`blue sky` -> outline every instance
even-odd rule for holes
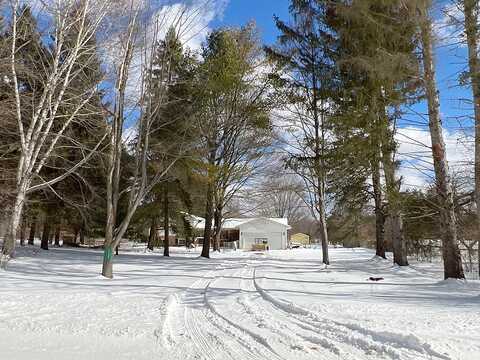
[[[276,15],[282,19],[289,19],[288,9],[290,1],[288,0],[230,0],[223,14],[223,18],[215,20],[212,24],[213,27],[220,26],[239,26],[243,25],[249,21],[254,20],[259,28],[264,41],[270,44],[275,42],[278,33],[274,23],[273,16]]]

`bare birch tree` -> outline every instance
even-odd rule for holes
[[[85,105],[98,91],[97,86],[93,86],[81,94],[77,94],[76,104],[69,114],[60,114],[59,109],[62,102],[67,101],[67,91],[83,69],[74,67],[83,52],[92,52],[90,39],[94,37],[108,10],[109,1],[105,1],[100,4],[90,0],[79,1],[73,0],[45,3],[42,13],[51,21],[52,30],[51,34],[52,42],[47,66],[43,67],[41,94],[34,100],[32,112],[28,117],[22,111],[24,100],[21,95],[22,87],[17,70],[17,54],[20,49],[17,45],[18,29],[17,25],[22,9],[20,0],[15,0],[11,2],[12,26],[10,62],[10,73],[8,77],[12,84],[12,89],[14,93],[18,136],[20,143],[20,154],[16,171],[14,203],[9,220],[8,229],[4,242],[0,264],[4,268],[15,250],[16,234],[27,196],[32,192],[47,188],[64,179],[81,167],[98,149],[106,135],[102,139],[93,149],[80,148],[84,158],[53,179],[43,179],[41,171],[55,153],[58,146],[65,138],[66,131],[82,113]],[[67,36],[73,28],[76,30],[74,42],[66,49]]]

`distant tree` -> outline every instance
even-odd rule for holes
[[[294,175],[289,176],[287,175],[277,178],[274,173],[266,174],[265,180],[259,183],[258,187],[252,195],[256,199],[255,212],[262,216],[268,217],[285,218],[289,219],[289,225],[293,226],[303,220],[308,214],[305,208],[305,204],[303,200],[304,192],[303,182]],[[277,168],[276,171],[282,171]]]

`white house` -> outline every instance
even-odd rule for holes
[[[275,250],[286,249],[288,245],[288,241],[287,230],[291,228],[288,224],[288,219],[284,218],[252,218],[237,225],[239,232],[239,248],[250,250],[254,244],[268,244],[268,249]]]
[[[291,228],[288,224],[288,218],[267,218],[261,217],[257,218],[232,218],[224,220],[222,225],[221,242],[228,243],[236,242],[239,249],[251,250],[254,244],[263,244],[267,245],[269,249],[274,250],[286,249],[288,245],[288,236],[287,231]],[[192,226],[199,231],[203,230],[205,223],[203,218],[191,216]]]

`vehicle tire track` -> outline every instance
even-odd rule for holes
[[[418,338],[413,335],[406,335],[390,332],[379,332],[368,329],[355,324],[344,323],[327,318],[317,313],[276,297],[260,286],[257,281],[255,264],[254,269],[253,279],[255,287],[258,292],[263,298],[271,303],[278,309],[286,314],[295,315],[299,318],[297,320],[330,338],[331,340],[343,343],[364,351],[367,356],[373,351],[380,355],[386,355],[393,359],[436,359],[449,360],[452,358],[447,354],[443,354],[436,351],[427,343],[422,343]]]
[[[223,268],[211,272],[195,282],[178,297],[178,303],[173,307],[167,307],[165,324],[161,327],[162,337],[169,339],[165,344],[169,351],[169,359],[194,359],[215,360],[240,359],[250,360],[269,359],[280,360],[278,356],[250,333],[219,314],[208,304],[208,296],[209,286],[217,277],[217,272],[223,272]]]
[[[247,262],[241,271],[225,272],[212,281],[209,288],[215,288],[216,281],[232,279],[239,280],[239,292],[233,301],[232,296],[228,299],[222,299],[217,305],[214,301],[210,301],[212,309],[223,318],[231,318],[230,322],[250,333],[264,344],[275,351],[281,358],[286,359],[300,358],[305,359],[318,359],[319,357],[332,359],[349,358],[340,356],[340,351],[337,345],[331,341],[320,336],[308,327],[302,326],[280,312],[256,292],[253,282],[253,270]],[[231,303],[236,303],[241,307],[239,311],[235,311],[236,307],[231,307]]]

